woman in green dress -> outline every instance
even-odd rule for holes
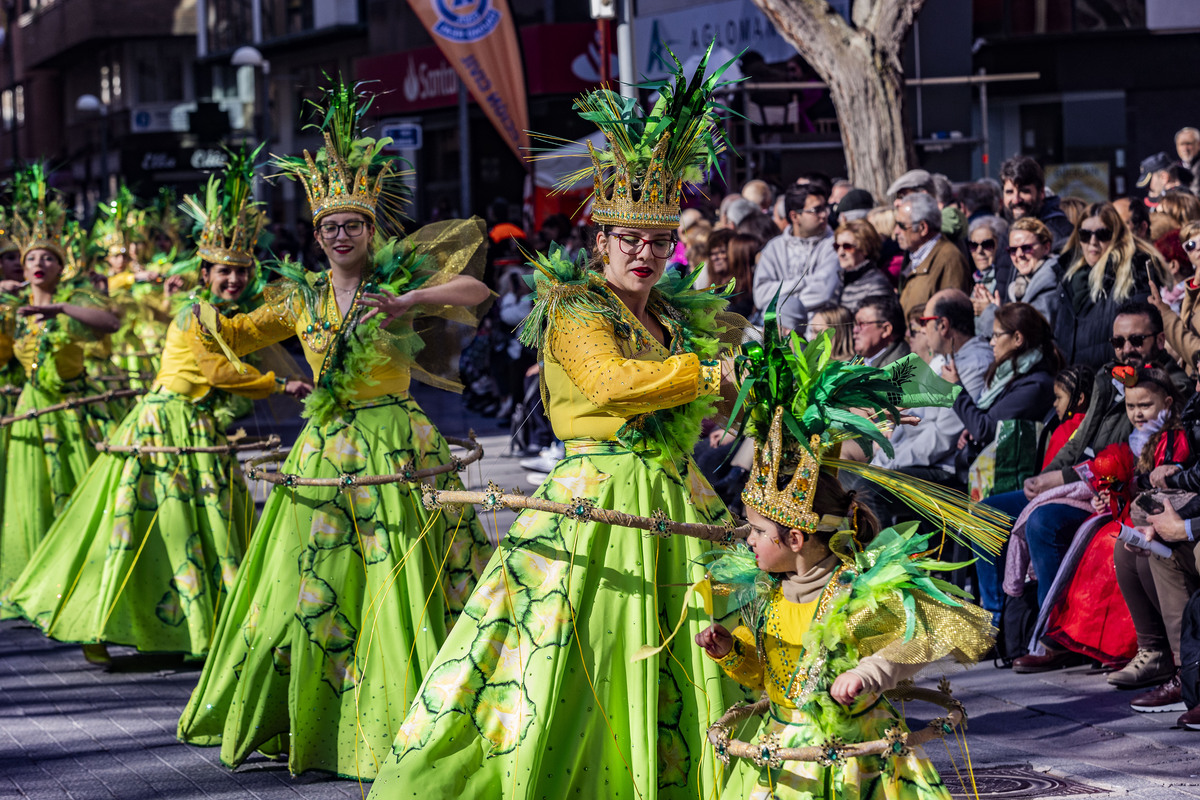
[[[11,330],[0,335],[0,361],[13,354],[25,370],[26,382],[17,402],[15,414],[41,409],[102,391],[88,380],[84,368],[84,344],[117,329],[119,322],[101,297],[81,281],[60,281],[67,258],[59,236],[65,216],[65,208],[50,195],[44,170],[37,164],[18,174],[15,191],[19,206],[15,218],[27,286]],[[14,421],[9,427],[4,479],[5,496],[3,525],[0,529],[0,597],[4,597],[95,458],[94,443],[106,437],[113,420],[104,403],[91,403]],[[11,611],[0,607],[0,616],[11,616]]]
[[[292,278],[270,286],[263,308],[213,324],[211,345],[240,355],[297,335],[316,380],[305,411],[309,421],[280,470],[301,480],[330,479],[334,485],[297,485],[292,478],[271,492],[221,618],[204,671],[180,721],[177,735],[190,744],[221,746],[221,762],[235,768],[256,750],[287,759],[292,774],[316,768],[351,778],[372,780],[426,671],[492,550],[472,509],[455,512],[425,510],[418,485],[401,480],[376,484],[358,481],[369,476],[397,476],[453,463],[447,443],[409,393],[410,378],[418,373],[422,342],[413,327],[417,314],[438,313],[453,317],[487,300],[487,287],[462,271],[481,268],[485,236],[482,220],[446,222],[422,229],[401,242],[383,237],[384,199],[395,168],[377,143],[357,133],[358,97],[344,85],[333,93],[323,151],[282,165],[304,182],[312,207],[316,237],[330,264],[328,273],[307,274],[282,266]],[[462,487],[452,470],[436,476],[437,488]],[[451,347],[449,336],[428,352],[443,356]]]
[[[253,160],[244,153],[231,155],[223,181],[212,176],[203,199],[188,198],[187,205],[201,227],[197,240],[201,289],[188,296],[168,329],[161,367],[148,394],[142,397],[107,442],[114,450],[98,456],[4,601],[56,640],[83,643],[86,658],[99,664],[109,661],[104,642],[133,646],[143,651],[176,652],[196,656],[205,654],[249,538],[255,513],[238,464],[224,433],[233,396],[255,399],[281,392],[304,394],[306,384],[247,367],[238,372],[223,356],[210,353],[195,336],[192,305],[211,301],[226,315],[254,309],[262,297],[252,248],[265,219],[250,195],[253,178]]]
[[[692,563],[706,548],[699,540],[647,536],[640,531],[564,515],[524,510],[509,531],[433,665],[374,786],[371,798],[542,797],[694,798],[715,796],[725,778],[704,742],[704,731],[729,702],[719,668],[690,643],[707,619],[687,602],[687,587],[704,574]],[[593,154],[596,191],[591,217],[598,225],[594,271],[557,251],[537,261],[535,304],[522,336],[541,351],[546,406],[556,436],[565,441],[566,454],[537,491],[537,498],[692,523],[723,524],[729,514],[690,457],[703,419],[712,414],[722,394],[721,337],[736,339],[732,318],[717,318],[727,302],[714,294],[692,290],[690,277],[664,271],[674,247],[683,172],[708,164],[709,146],[720,148],[709,98],[718,78],[703,82],[701,66],[691,88],[669,83],[649,115],[604,89],[576,102],[608,135],[610,148]],[[645,647],[658,645],[679,621],[683,626],[672,643],[645,658]],[[604,164],[615,166],[615,188],[606,193]]]

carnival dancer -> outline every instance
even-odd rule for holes
[[[28,288],[22,293],[13,331],[0,335],[0,361],[14,353],[25,371],[26,382],[17,402],[15,413],[33,412],[101,393],[99,387],[86,379],[82,347],[88,342],[117,329],[119,322],[101,297],[82,281],[60,281],[68,258],[59,238],[67,212],[49,190],[45,170],[34,164],[15,176],[16,227]],[[17,419],[9,426],[4,478],[5,488],[4,518],[0,534],[0,597],[5,595],[95,457],[94,443],[106,437],[113,418],[103,401],[55,409],[30,418]],[[0,617],[11,613],[0,608]]]
[[[156,374],[170,317],[168,300],[164,296],[161,271],[165,265],[157,264],[158,271],[143,264],[137,257],[137,249],[143,236],[143,211],[137,208],[137,198],[123,183],[114,198],[100,205],[98,217],[93,229],[93,236],[107,263],[107,292],[120,313],[121,327],[112,337],[113,359],[119,369],[129,376],[130,385],[139,388],[147,385],[147,376]]]
[[[197,219],[198,270],[203,288],[189,295],[168,330],[162,366],[149,393],[140,399],[106,444],[3,602],[57,640],[84,643],[85,657],[99,664],[109,661],[104,642],[133,646],[144,651],[205,655],[253,527],[254,512],[237,459],[224,432],[230,418],[222,413],[233,395],[254,399],[285,391],[296,396],[306,393],[306,383],[247,367],[239,372],[223,356],[210,353],[190,329],[196,325],[191,308],[197,302],[212,302],[226,315],[254,309],[260,301],[263,282],[259,280],[252,249],[265,220],[251,194],[254,172],[251,155],[231,152],[223,178],[211,177],[202,198],[187,197],[185,208]]]
[[[523,341],[541,351],[544,401],[556,436],[566,442],[566,454],[534,496],[576,508],[578,517],[528,510],[520,514],[493,559],[424,682],[371,794],[372,799],[409,797],[416,786],[428,798],[657,797],[711,797],[723,781],[703,742],[704,729],[727,702],[719,669],[689,643],[701,627],[683,600],[703,545],[694,539],[648,537],[641,531],[589,519],[590,507],[683,522],[721,524],[729,519],[725,508],[690,457],[703,419],[713,414],[722,392],[721,336],[740,343],[742,332],[733,316],[717,318],[727,301],[713,293],[692,290],[688,276],[664,272],[674,249],[682,180],[708,166],[723,144],[711,98],[720,74],[705,81],[703,63],[690,84],[678,74],[649,114],[608,90],[593,91],[576,102],[585,118],[598,122],[610,145],[602,152],[591,151],[594,180],[595,259],[572,261],[558,248],[535,262],[535,304],[522,332]],[[684,635],[649,657],[632,660],[643,646],[658,645],[683,614]]]
[[[266,305],[252,313],[221,320],[209,344],[241,354],[298,335],[316,380],[305,411],[309,421],[280,470],[289,477],[270,494],[224,611],[204,671],[178,726],[178,735],[186,743],[221,746],[221,761],[234,768],[256,750],[286,758],[292,774],[316,768],[350,778],[372,780],[429,665],[492,550],[473,510],[428,512],[422,505],[420,489],[403,476],[453,464],[447,442],[409,394],[410,376],[418,375],[422,356],[447,357],[458,338],[448,335],[424,352],[412,320],[422,314],[463,315],[489,298],[486,286],[465,271],[482,272],[485,234],[482,220],[454,220],[425,227],[402,240],[383,236],[399,184],[395,161],[383,152],[388,142],[362,137],[357,125],[370,100],[343,84],[327,94],[323,149],[315,156],[277,161],[286,173],[304,182],[312,210],[316,239],[330,262],[329,272],[308,275],[281,265],[294,279],[269,286]],[[437,475],[438,488],[463,487],[453,470]]]
[[[753,762],[743,759],[722,797],[761,800],[931,800],[951,797],[930,762],[905,746],[909,733],[902,716],[883,694],[930,663],[950,654],[963,664],[976,661],[993,643],[989,613],[966,601],[960,589],[930,576],[928,570],[960,567],[935,560],[933,534],[916,535],[916,523],[882,531],[870,510],[840,484],[834,469],[853,466],[834,457],[838,442],[863,435],[888,448],[878,428],[850,408],[893,413],[905,393],[899,371],[839,363],[832,358],[829,334],[823,335],[798,352],[768,346],[745,366],[759,376],[745,393],[751,407],[746,431],[757,441],[752,470],[742,496],[751,528],[748,545],[712,554],[710,569],[715,591],[731,592],[744,622],[732,631],[714,623],[695,639],[725,672],[749,688],[766,692],[769,704]],[[907,479],[889,480],[868,466],[856,465],[860,474],[901,492],[908,504],[997,548],[1002,530],[970,517],[967,499],[942,493],[924,496],[925,486]],[[847,750],[876,740],[889,743],[881,755],[853,755]],[[721,728],[717,754],[729,758],[730,730]],[[788,750],[815,749],[812,760],[788,760]]]

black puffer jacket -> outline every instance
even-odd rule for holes
[[[1109,342],[1117,309],[1121,304],[1112,298],[1112,286],[1115,279],[1115,268],[1110,267],[1105,276],[1104,293],[1098,301],[1093,302],[1090,295],[1087,269],[1081,269],[1062,281],[1060,288],[1060,299],[1058,316],[1055,327],[1055,339],[1063,355],[1066,364],[1085,364],[1099,369],[1113,357],[1113,350]],[[1129,300],[1145,301],[1149,296],[1149,255],[1137,250],[1132,259],[1134,286]],[[1068,254],[1060,261],[1065,264],[1073,263],[1076,255]]]

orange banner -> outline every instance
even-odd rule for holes
[[[524,165],[529,144],[526,88],[522,62],[515,26],[506,0],[408,0],[411,6],[471,94]]]

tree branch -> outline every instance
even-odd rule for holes
[[[850,40],[859,35],[830,5],[826,0],[754,0],[755,4],[772,22],[780,33],[818,73],[824,80],[829,81],[828,69],[836,62],[836,53]]]
[[[865,32],[874,37],[878,48],[894,55],[898,55],[913,21],[926,0],[877,0],[871,8],[864,25],[859,25]]]

